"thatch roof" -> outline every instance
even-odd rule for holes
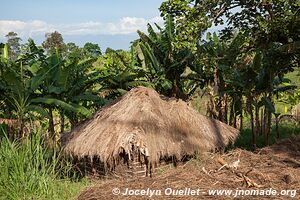
[[[292,110],[292,115],[293,115],[297,118],[295,119],[300,119],[300,103],[299,103],[295,106],[294,107]]]
[[[194,155],[195,152],[202,152],[224,147],[230,142],[234,141],[238,134],[238,130],[223,123],[199,114],[199,113],[180,100],[170,99],[160,95],[152,89],[141,87],[137,87],[128,92],[121,98],[97,112],[93,117],[76,128],[71,132],[65,145],[65,152],[74,156],[81,157],[91,157],[98,156],[103,163],[114,165],[115,161],[119,160],[119,155],[122,150],[129,153],[134,145],[142,149],[149,158],[151,163],[157,163],[163,157],[176,157],[178,160],[187,155]]]

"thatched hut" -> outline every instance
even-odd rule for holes
[[[103,163],[103,169],[109,169],[106,171],[116,171],[119,165],[129,168],[137,166],[133,163],[138,162],[143,169],[147,172],[150,167],[159,165],[161,162],[169,159],[180,160],[188,156],[191,156],[198,152],[208,151],[224,147],[230,142],[234,141],[238,134],[237,130],[223,123],[199,114],[199,113],[180,100],[172,99],[162,96],[152,89],[141,87],[137,87],[128,92],[118,100],[98,111],[93,117],[76,128],[68,135],[64,150],[69,155],[75,156],[77,158],[91,158],[92,161],[96,156],[99,163]]]
[[[300,118],[300,103],[299,103],[295,106],[294,107],[292,110],[292,114],[295,118],[299,120]]]

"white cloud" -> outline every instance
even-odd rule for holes
[[[17,20],[0,20],[0,33],[2,37],[10,31],[13,31],[19,33],[20,36],[31,36],[35,34],[45,34],[45,31],[52,30],[50,26],[46,23],[42,21],[36,20],[28,22],[21,21]]]
[[[149,20],[149,23],[154,24],[152,23],[157,23],[159,26],[163,26],[164,22],[163,18],[159,16],[157,16]]]
[[[12,31],[16,32],[22,37],[33,37],[37,35],[44,35],[45,33],[52,32],[56,30],[64,35],[99,35],[103,34],[110,35],[127,34],[134,33],[138,30],[145,31],[147,23],[155,23],[162,24],[163,22],[162,18],[156,17],[150,19],[131,17],[125,17],[114,23],[108,23],[96,22],[92,21],[84,23],[64,24],[50,24],[44,21],[37,20],[31,21],[7,20],[0,20],[0,36],[3,37],[9,32]]]

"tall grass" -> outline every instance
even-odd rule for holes
[[[17,199],[74,199],[78,193],[87,183],[87,181],[77,181],[71,180],[68,176],[71,169],[71,165],[60,159],[60,153],[54,150],[47,149],[43,144],[40,134],[35,134],[30,138],[28,138],[21,142],[10,142],[6,136],[0,140],[0,199],[14,200]]]

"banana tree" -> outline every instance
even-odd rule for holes
[[[191,49],[187,48],[182,48],[177,45],[176,37],[177,33],[173,17],[169,16],[165,19],[165,24],[163,28],[156,24],[156,26],[159,31],[158,33],[154,31],[153,27],[148,23],[148,35],[140,31],[138,31],[140,39],[134,44],[136,48],[136,54],[141,66],[145,69],[147,73],[147,77],[149,81],[155,83],[156,89],[162,93],[168,96],[172,96],[186,100],[188,96],[184,91],[184,82],[182,77],[187,68],[192,65],[193,55]]]
[[[132,88],[137,86],[141,86],[152,87],[152,84],[145,79],[146,74],[145,70],[139,67],[136,62],[133,56],[132,52],[122,51],[124,50],[119,50],[107,49],[105,54],[99,58],[102,61],[97,63],[99,72],[101,76],[99,87],[101,91],[102,96],[108,99],[114,99]]]
[[[29,89],[29,82],[31,78],[26,71],[23,64],[22,60],[12,61],[7,59],[4,61],[0,61],[1,69],[1,94],[4,96],[1,96],[1,109],[5,118],[14,119],[15,117],[18,121],[19,127],[15,127],[19,129],[19,138],[22,138],[24,135],[25,121],[33,116],[31,112],[37,112],[40,114],[45,115],[46,112],[41,107],[34,105],[30,104],[30,100],[33,96],[33,93]]]
[[[39,68],[31,71],[36,74],[35,75],[31,82],[31,88],[34,92],[35,90],[36,98],[31,101],[36,104],[43,105],[48,109],[49,117],[49,130],[51,137],[55,136],[53,117],[53,110],[59,110],[60,115],[61,131],[64,132],[65,116],[67,116],[71,123],[72,127],[75,126],[80,118],[85,118],[90,116],[92,112],[89,107],[103,105],[103,99],[97,96],[97,91],[93,91],[93,84],[99,80],[99,73],[94,71],[89,71],[96,59],[87,59],[79,62],[78,59],[68,61],[62,58],[58,51],[57,51],[46,58],[38,67]],[[93,101],[95,103],[91,105]]]
[[[93,83],[99,78],[96,72],[86,72],[95,60],[89,60],[66,63],[60,56],[58,52],[45,57],[43,50],[37,47],[31,39],[19,60],[12,62],[1,62],[1,83],[5,84],[4,103],[7,108],[7,113],[11,113],[21,121],[21,128],[20,133],[22,133],[23,125],[32,112],[37,113],[49,119],[49,129],[50,137],[54,139],[55,137],[53,117],[53,110],[60,110],[62,122],[64,118],[64,112],[69,118],[71,122],[73,118],[78,120],[78,116],[86,117],[90,116],[91,112],[88,108],[87,102],[91,102],[91,99],[96,102],[102,99],[93,93],[97,93],[91,90]],[[64,129],[64,121],[61,127],[62,132]]]

